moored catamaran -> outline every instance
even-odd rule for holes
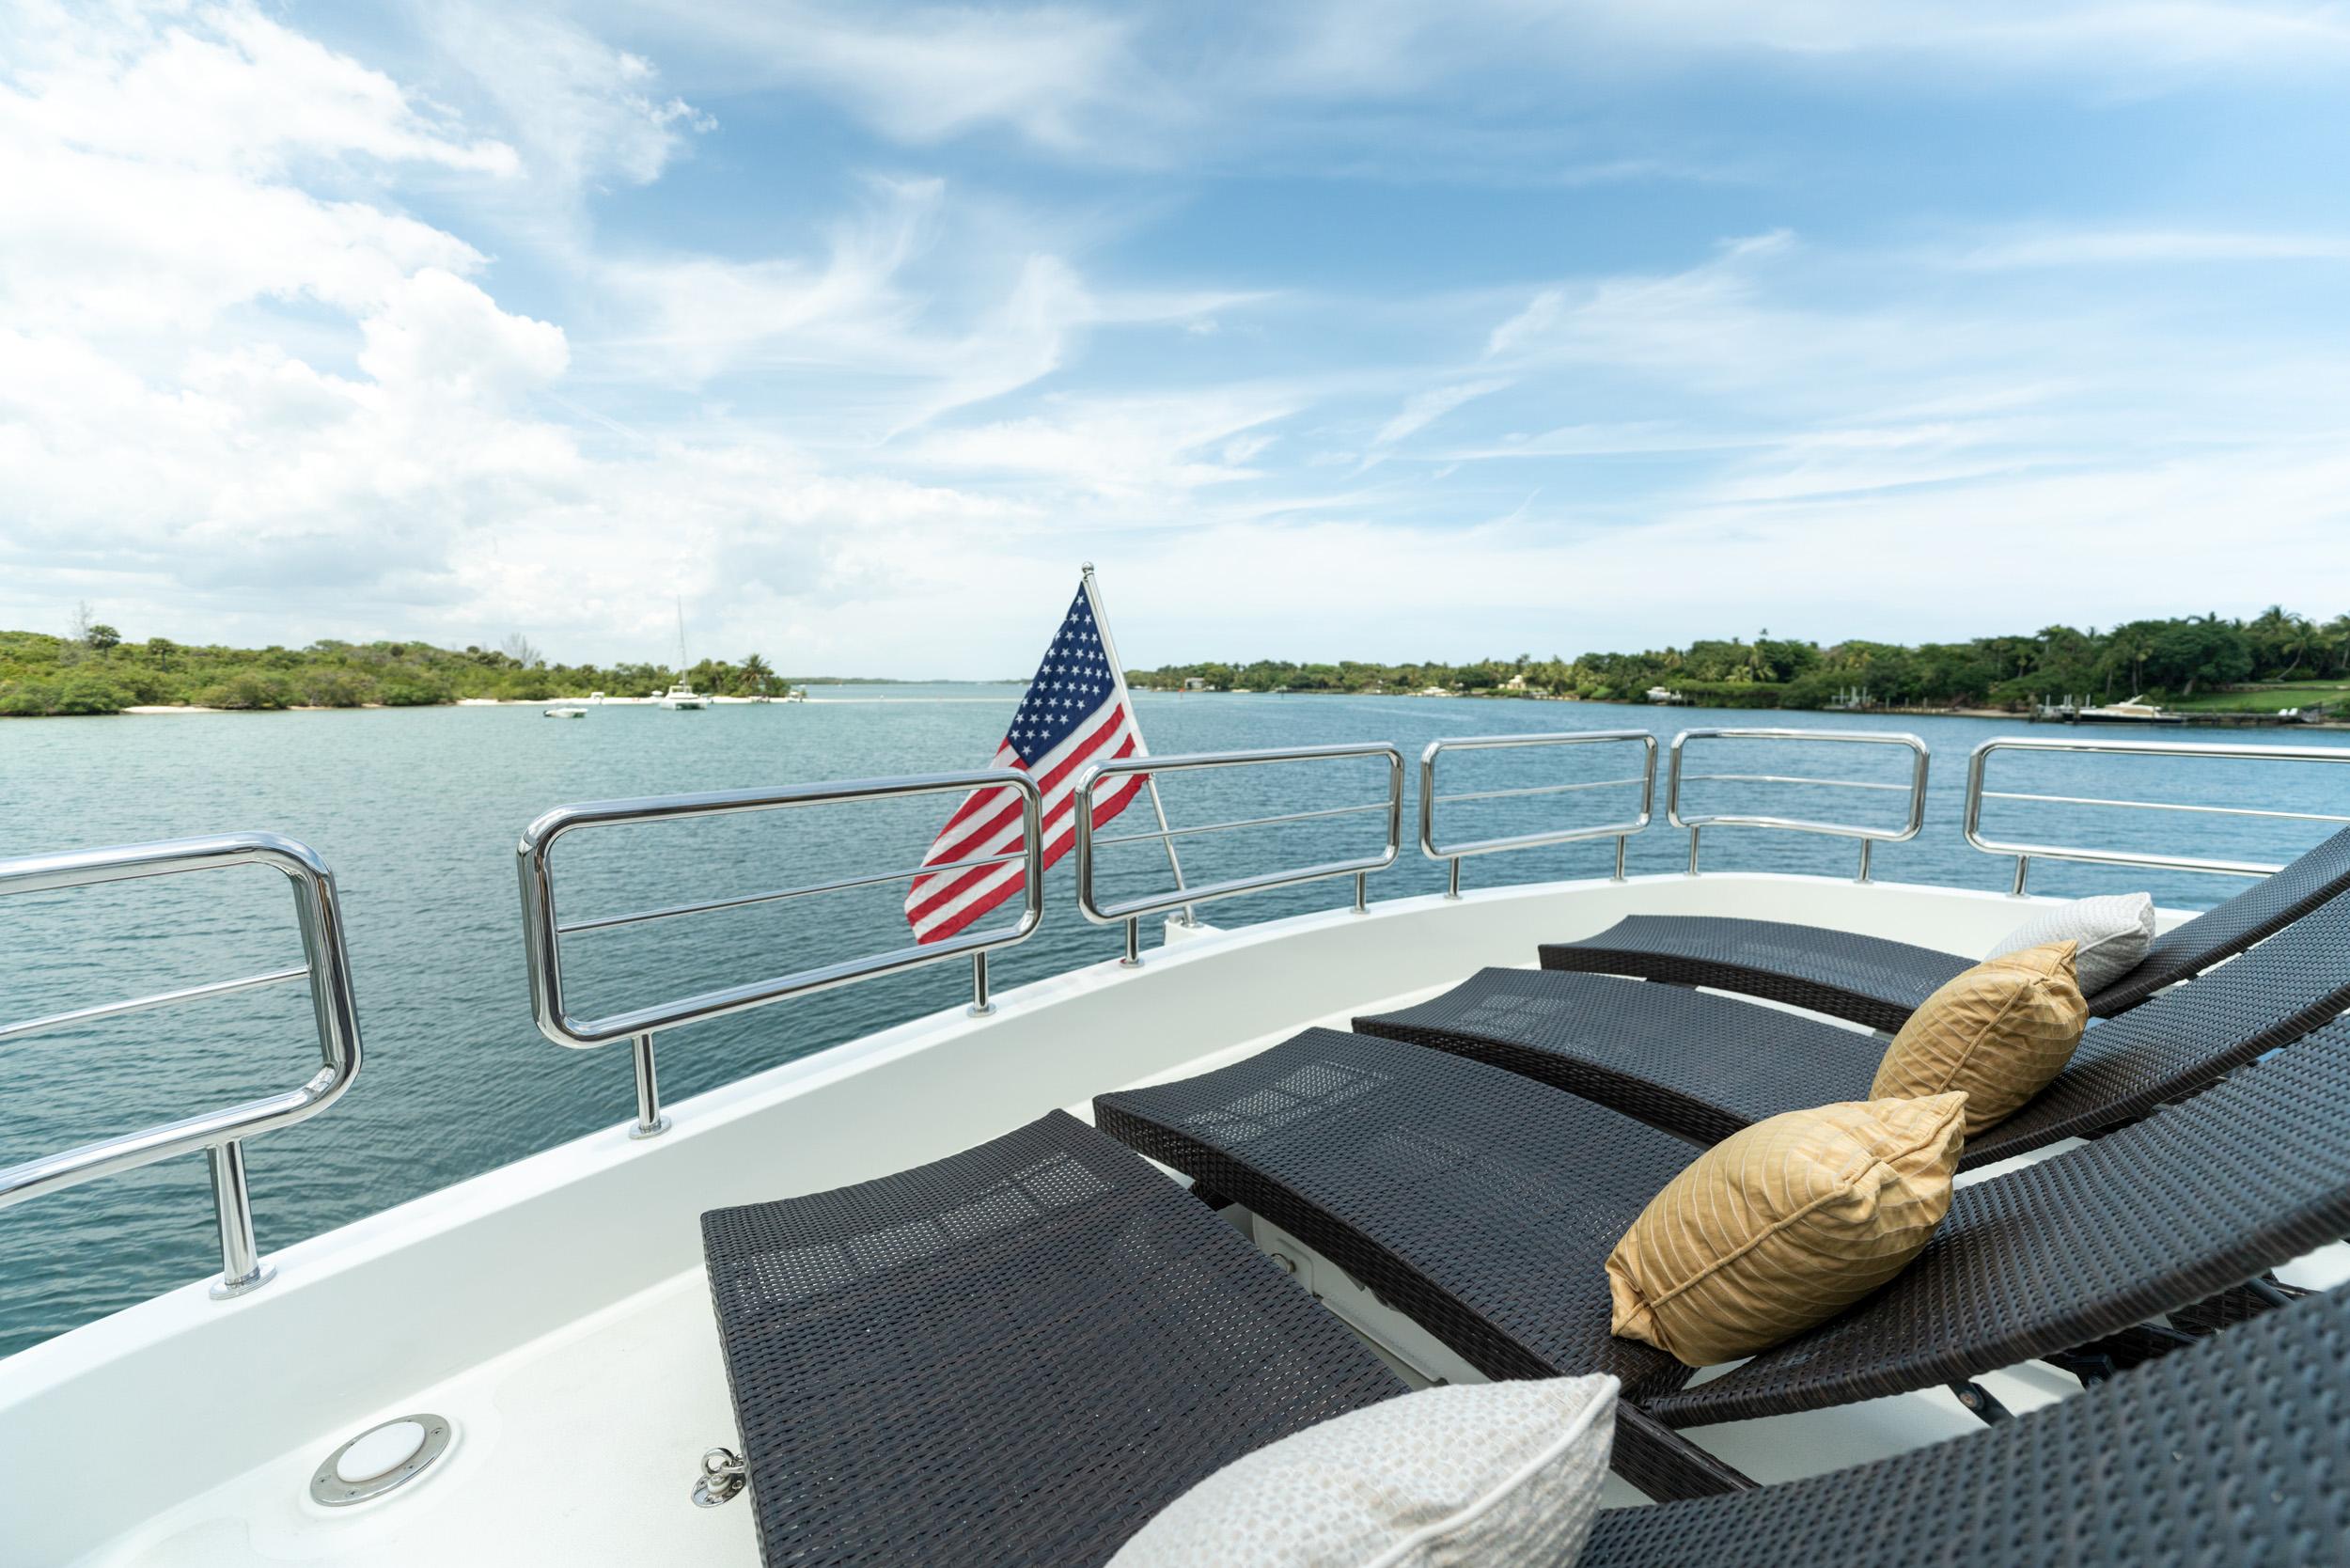
[[[341,1229],[264,1253],[247,1199],[246,1143],[336,1109],[365,1060],[338,889],[327,865],[292,839],[252,832],[0,862],[0,898],[261,863],[290,880],[303,966],[0,1024],[0,1038],[270,983],[308,987],[321,1065],[295,1089],[0,1170],[0,1206],[201,1150],[218,1200],[221,1272],[0,1361],[0,1502],[11,1562],[857,1562],[1220,1560],[1213,1539],[1168,1546],[1226,1467],[1374,1411],[1401,1422],[1426,1388],[1613,1376],[1611,1489],[1585,1562],[1996,1560],[2052,1563],[2193,1534],[2208,1561],[2326,1560],[2346,1493],[2333,1458],[2350,1435],[2350,1300],[2300,1297],[2342,1278],[2350,1166],[2350,830],[2281,865],[1987,836],[1995,768],[2061,751],[2118,773],[2149,755],[2326,768],[2343,749],[2000,737],[1970,758],[1963,832],[2015,868],[2006,895],[1879,880],[1872,851],[1925,830],[1927,747],[1896,732],[1716,729],[1452,738],[1408,759],[1388,742],[1167,756],[1104,744],[1057,777],[1068,720],[1042,676],[1006,744],[1026,765],[555,808],[522,831],[517,856],[530,1006],[553,1046],[633,1053],[636,1111],[626,1122]],[[1886,1042],[2026,922],[2090,916],[2028,891],[2029,866],[2050,860],[2234,875],[2248,886],[2204,914],[2168,912],[2079,996],[2101,1020],[2013,1118],[1975,1137],[1934,1241],[1880,1288],[1716,1376],[1610,1328],[1607,1249],[1701,1152],[1785,1111],[1869,1098]],[[558,847],[619,824],[770,818],[912,797],[962,806],[920,866],[615,917],[558,898]],[[917,941],[598,1015],[580,1014],[567,935],[901,881]],[[675,1103],[660,1095],[655,1043],[691,1049],[694,1024],[941,962],[970,965],[971,1001]],[[1694,793],[1704,761],[1759,746],[1896,759],[1905,809],[1891,823],[1700,811]],[[1369,768],[1378,791],[1279,817],[1114,833],[1104,808],[1206,771]],[[1532,793],[1615,790],[1622,813],[1501,839],[1449,837],[1463,760],[1502,748],[1619,765]],[[995,995],[988,963],[1051,919],[1044,872],[1058,841],[1074,851],[1075,917],[1125,932],[1125,957]],[[1178,839],[1338,816],[1378,825],[1357,854],[1185,885]],[[1850,878],[1707,870],[1702,842],[1728,831],[1822,835],[1856,845]],[[1088,582],[1046,660],[1073,701],[1124,700]],[[1321,882],[1352,890],[1340,908],[1225,931],[1184,917],[1237,896]],[[1470,889],[1471,862],[1578,841],[1613,852],[1585,878]],[[1173,887],[1113,899],[1099,868],[1114,843],[1163,841]],[[1416,775],[1418,852],[1449,870],[1442,895],[1372,897],[1406,848],[1407,782]],[[1685,872],[1625,874],[1662,793],[1666,824],[1689,836]],[[1523,1544],[1567,1539],[1534,1508],[1578,1506],[1549,1494],[1466,1522]],[[962,919],[977,889],[999,917]]]

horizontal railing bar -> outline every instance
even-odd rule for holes
[[[562,1046],[584,1049],[655,1033],[851,982],[1010,947],[1026,939],[1042,922],[1043,905],[1042,808],[1040,786],[1025,771],[976,769],[958,772],[609,801],[562,807],[543,814],[525,828],[516,851],[534,1016],[542,1034]],[[552,849],[562,837],[586,828],[984,791],[1011,791],[1018,798],[1022,852],[857,878],[563,925],[556,921]],[[943,874],[1010,863],[1024,864],[1021,914],[1010,925],[979,930],[637,1008],[603,1018],[578,1020],[565,1008],[560,937],[577,932]]]
[[[1724,728],[1684,730],[1672,739],[1667,798],[1668,823],[1692,832],[1690,873],[1697,873],[1697,829],[1723,825],[1793,831],[1858,839],[1868,844],[1914,840],[1923,827],[1930,760],[1929,748],[1917,736],[1902,731],[1798,729],[1780,728]],[[1811,741],[1904,747],[1911,753],[1911,776],[1906,786],[1874,781],[1825,779],[1805,776],[1756,775],[1691,775],[1684,772],[1684,750],[1691,742],[1706,740]],[[1757,814],[1684,815],[1680,804],[1683,784],[1697,780],[1764,782],[1802,786],[1907,792],[1906,822],[1899,829]],[[1865,848],[1858,880],[1869,880],[1868,861]]]
[[[1360,805],[1284,814],[1276,816],[1173,828],[1167,830],[1094,839],[1095,848],[1136,842],[1156,842],[1166,838],[1181,837],[1386,810],[1387,802],[1372,802]]]
[[[1911,785],[1883,782],[1828,779],[1794,776],[1726,774],[1692,775],[1684,775],[1683,781],[1741,781],[1908,792]]]
[[[311,973],[306,965],[225,981],[210,983],[137,998],[60,1012],[0,1027],[0,1041],[183,1001],[257,989],[306,978]]]
[[[1461,861],[1465,858],[1606,838],[1619,839],[1618,861],[1621,870],[1624,839],[1647,828],[1653,815],[1658,739],[1645,729],[1443,738],[1429,743],[1419,758],[1420,795],[1418,835],[1421,853],[1432,859],[1451,862],[1449,897],[1458,897]],[[1572,782],[1439,795],[1436,790],[1436,768],[1441,755],[1448,750],[1525,748],[1613,743],[1641,745],[1643,774],[1627,777]],[[1436,841],[1436,808],[1441,804],[1534,796],[1622,788],[1637,784],[1642,790],[1637,816],[1629,821],[1489,839],[1449,845]]]
[[[1393,864],[1400,852],[1403,790],[1402,755],[1391,743],[1373,743],[1123,758],[1089,764],[1079,773],[1073,790],[1077,902],[1081,916],[1093,924],[1110,924],[1230,897],[1352,874],[1361,878]],[[1139,774],[1161,775],[1264,764],[1358,759],[1386,760],[1388,772],[1388,799],[1374,807],[1350,807],[1244,823],[1210,824],[1176,832],[1212,831],[1323,816],[1353,815],[1367,809],[1384,810],[1387,819],[1386,841],[1381,854],[1174,890],[1165,896],[1145,896],[1104,908],[1096,897],[1097,849],[1109,843],[1162,837],[1156,833],[1097,840],[1093,834],[1093,804],[1098,791],[1109,780]],[[1361,908],[1361,884],[1358,880],[1357,907]]]
[[[1648,781],[1640,775],[1621,778],[1466,792],[1434,796],[1434,804],[1444,804],[1590,791],[1606,788],[1643,784]]]
[[[2040,802],[2283,820],[2342,823],[2350,817],[2250,808],[2045,795],[1986,790],[1987,761],[1996,751],[2015,751],[2332,764],[2350,763],[2350,748],[2241,744],[2007,736],[1983,741],[1971,753],[1964,807],[1963,831],[1967,843],[1983,853],[2017,857],[2019,892],[2028,863],[2034,858],[2238,876],[2264,876],[2282,869],[2274,864],[2064,846],[2012,842],[1984,838],[1980,825],[1985,799],[2016,799]]]
[[[923,867],[768,892],[559,924],[556,928],[557,934],[571,934],[692,915],[773,902],[814,895],[901,882],[1024,861],[1027,857],[1024,852]]]
[[[2339,823],[2350,823],[2350,815],[2284,811],[2262,808],[2237,808],[2179,803],[2169,803],[1984,791],[1982,798],[2127,808]]]

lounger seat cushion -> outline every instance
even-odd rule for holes
[[[2350,1231],[2350,1023],[2335,1023],[2161,1113],[2051,1159],[1959,1188],[1927,1248],[1884,1288],[1825,1323],[1701,1383],[1663,1352],[1612,1337],[1601,1259],[1641,1207],[1686,1162],[1680,1144],[1603,1107],[1487,1066],[1412,1045],[1319,1029],[1193,1079],[1097,1097],[1103,1130],[1224,1193],[1314,1248],[1491,1376],[1555,1376],[1606,1371],[1623,1381],[1615,1467],[1647,1488],[1656,1429],[1754,1419],[1932,1387],[2083,1344],[2212,1295]]]
[[[1555,1568],[1574,1562],[1596,1513],[1610,1455],[1617,1386],[1612,1378],[1597,1376],[1433,1388],[1334,1419],[1245,1456],[1192,1490],[1147,1525],[1112,1560],[1111,1568]]]
[[[1103,1563],[1150,1517],[1234,1458],[1327,1419],[1403,1392],[1403,1385],[1362,1342],[1195,1197],[1083,1122],[1057,1112],[965,1153],[857,1186],[704,1215],[708,1271],[764,1560],[771,1564]]]
[[[2156,913],[2152,896],[2143,892],[2077,899],[2039,911],[1990,949],[1986,957],[1998,957],[2060,941],[2075,943],[2076,980],[2083,994],[2095,996],[2136,968],[2144,959],[2154,939]]]
[[[1494,967],[1480,972],[1450,992],[1415,1007],[1355,1020],[1355,1029],[1470,1057],[1602,1103],[1697,1143],[1710,1144],[1772,1114],[1832,1102],[1867,1099],[1885,1049],[1876,1038],[1847,1026],[1721,996],[1608,976]],[[2292,1043],[2350,1006],[2350,893],[2309,912],[2265,943],[2137,1010],[2091,1026],[2058,1077],[2013,1116],[1967,1142],[1962,1170],[2116,1125],[2196,1091],[2270,1049]]]
[[[1871,1098],[1932,1095],[1953,1090],[1966,1094],[1966,1135],[1972,1138],[2003,1121],[2037,1095],[2068,1063],[2082,1037],[2088,1015],[2074,977],[2074,945],[2069,939],[1985,961],[1954,977],[1917,1010],[1887,1048],[1872,1084]]]
[[[1542,946],[1539,958],[1545,968],[1603,973],[1724,990],[1781,1001],[1888,1031],[1896,1029],[1926,996],[1969,964],[1967,957],[1882,938],[1799,924],[1704,916],[1632,916],[1590,939]],[[2106,987],[2083,988],[2093,1017],[2116,1017],[2163,990],[2254,947],[2350,890],[2350,829],[2343,829],[2286,866],[2153,941],[2139,964]]]
[[[2083,1568],[2087,1563],[2153,1568],[2311,1568],[2342,1563],[2350,1533],[2350,1484],[2340,1457],[2350,1450],[2350,1292],[2341,1290],[2291,1306],[2039,1411],[1951,1440],[1840,1471],[1728,1496],[1605,1512],[1594,1528],[1576,1568]]]
[[[1789,1112],[1750,1126],[1701,1153],[1644,1208],[1606,1260],[1615,1334],[1656,1346],[1694,1368],[1752,1356],[1825,1320],[1884,1284],[1921,1251],[1950,1207],[1966,1112],[1966,1095],[1951,1092],[1922,1099],[1878,1099]]]

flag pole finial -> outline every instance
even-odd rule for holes
[[[1081,572],[1083,575],[1089,578],[1094,574],[1095,569],[1094,564],[1090,561],[1081,562]]]

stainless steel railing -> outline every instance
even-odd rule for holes
[[[1671,743],[1668,792],[1668,823],[1689,832],[1688,874],[1700,873],[1700,831],[1706,826],[1750,826],[1858,839],[1860,847],[1856,881],[1870,882],[1872,852],[1876,842],[1903,842],[1917,837],[1924,822],[1930,750],[1919,737],[1905,732],[1829,730],[1770,728],[1733,728],[1684,730]],[[1911,776],[1907,785],[1806,776],[1750,774],[1685,774],[1684,761],[1688,742],[1715,739],[1893,745],[1907,748],[1913,755]],[[1793,785],[1907,792],[1909,797],[1905,823],[1899,830],[1811,819],[1719,813],[1685,816],[1680,808],[1684,783],[1704,780]]]
[[[1614,881],[1624,881],[1627,839],[1649,826],[1653,814],[1658,750],[1658,739],[1647,730],[1612,730],[1525,735],[1441,738],[1429,744],[1421,754],[1419,767],[1419,845],[1427,858],[1448,863],[1448,900],[1460,898],[1462,860],[1470,856],[1605,838],[1615,839]],[[1437,760],[1448,751],[1578,745],[1596,744],[1637,744],[1643,747],[1642,771],[1627,777],[1437,794]],[[1437,805],[1625,788],[1640,785],[1640,809],[1630,821],[1439,845],[1435,839]]]
[[[306,980],[322,1067],[295,1089],[24,1162],[0,1171],[0,1209],[60,1189],[200,1150],[209,1156],[223,1267],[211,1294],[217,1300],[241,1295],[268,1283],[275,1270],[261,1262],[256,1243],[243,1147],[244,1139],[307,1120],[343,1095],[359,1073],[362,1052],[341,920],[332,872],[308,847],[274,834],[255,832],[0,860],[0,896],[56,890],[242,865],[269,865],[289,878],[305,957],[303,965],[59,1012],[0,1027],[0,1042],[133,1012]]]
[[[1985,786],[1989,757],[2001,751],[2233,760],[2325,764],[2350,763],[2350,748],[2143,741],[1996,737],[1978,745],[1970,755],[1963,824],[1967,841],[1980,851],[2016,857],[2012,891],[2016,897],[2025,894],[2031,859],[2039,858],[2227,875],[2263,876],[2282,869],[2277,864],[2084,847],[1991,840],[1980,831],[1984,800],[1995,800],[2342,824],[2350,824],[2350,815],[2195,804],[1992,791]]]
[[[990,1013],[987,955],[1027,939],[1042,920],[1044,868],[1041,840],[1042,795],[1034,779],[1020,771],[987,769],[948,773],[557,807],[528,824],[517,848],[526,955],[535,1017],[540,1031],[558,1045],[589,1049],[626,1038],[633,1042],[638,1110],[631,1137],[650,1137],[667,1129],[658,1091],[653,1038],[659,1032],[830,988],[969,955],[973,970],[973,1015]],[[744,895],[568,921],[558,919],[551,852],[562,838],[587,828],[991,790],[1012,792],[1022,819],[1018,851]],[[963,932],[931,944],[914,944],[585,1020],[572,1015],[564,1002],[562,936],[1012,864],[1022,865],[1024,904],[1012,926]]]
[[[1130,967],[1141,964],[1139,923],[1143,917],[1241,895],[1343,876],[1355,877],[1355,910],[1360,914],[1368,908],[1368,876],[1395,863],[1401,852],[1404,767],[1402,752],[1390,743],[1369,743],[1213,753],[1124,758],[1088,765],[1076,777],[1073,795],[1077,901],[1083,917],[1096,924],[1126,924],[1126,951],[1120,963]],[[1093,821],[1095,800],[1109,780],[1136,775],[1164,776],[1180,773],[1352,758],[1385,758],[1388,762],[1389,785],[1386,800],[1258,818],[1105,837],[1097,833]],[[1386,844],[1381,854],[1252,875],[1104,905],[1097,899],[1098,851],[1115,845],[1339,817],[1384,811],[1386,819]]]

